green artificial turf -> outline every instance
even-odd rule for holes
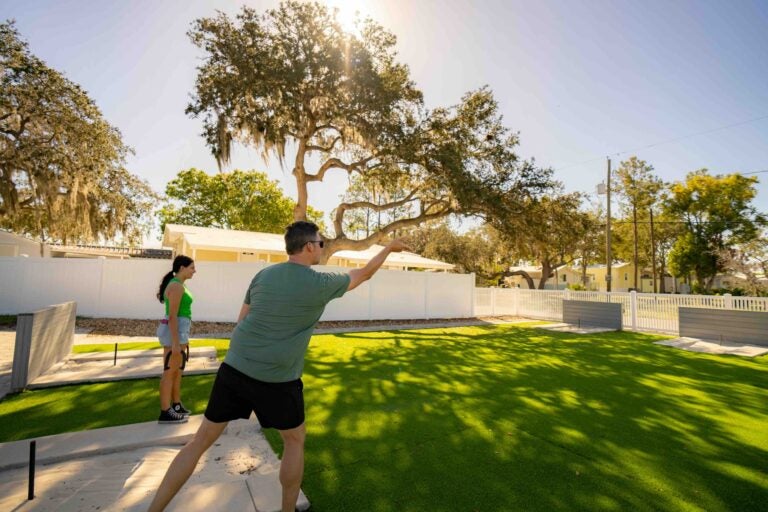
[[[521,326],[490,326],[391,332],[355,333],[315,336],[308,354],[304,377],[307,418],[306,467],[303,487],[316,512],[367,511],[632,510],[731,511],[765,510],[768,489],[768,357],[752,359],[691,353],[652,344],[658,337],[629,332],[582,335],[552,332]],[[64,431],[152,420],[157,410],[157,379],[48,389],[20,394],[0,402],[0,440],[18,439]],[[184,377],[184,401],[198,412],[204,408],[214,376]],[[267,430],[268,440],[279,450],[279,435]]]

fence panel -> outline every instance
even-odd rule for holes
[[[632,293],[625,292],[559,291],[520,289],[475,288],[475,312],[476,316],[489,315],[504,315],[511,314],[531,318],[558,321],[562,321],[562,300],[566,298],[574,300],[621,303],[622,307],[622,322],[624,328],[632,329]],[[692,295],[636,293],[636,330],[675,334],[679,333],[678,308],[683,307],[768,312],[768,298],[756,297],[708,296]]]
[[[78,315],[107,318],[162,318],[164,307],[155,297],[160,280],[170,268],[170,260],[125,260],[0,257],[0,314],[14,315],[36,310],[54,303],[76,301]],[[372,279],[343,297],[330,303],[323,316],[323,320],[458,318],[473,316],[473,275],[381,270]],[[196,320],[219,321],[236,321],[246,290],[253,276],[266,265],[262,263],[208,262],[197,262],[197,273],[187,284],[194,296],[193,315]],[[329,267],[314,267],[319,271],[336,271],[349,272],[349,268]]]

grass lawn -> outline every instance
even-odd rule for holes
[[[658,337],[628,332],[583,336],[545,331],[515,325],[315,336],[309,352],[304,376],[307,413],[306,471],[303,487],[317,512],[374,511],[626,510],[735,511],[766,510],[768,488],[768,357],[752,359],[691,353],[651,344]],[[59,388],[23,393],[0,402],[0,440],[154,419],[157,408],[157,379]],[[183,386],[185,402],[198,412],[204,408],[214,376],[186,377]],[[278,447],[276,432],[266,431],[272,445]]]

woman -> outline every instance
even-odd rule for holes
[[[194,261],[187,256],[179,255],[173,260],[172,271],[165,275],[161,282],[157,296],[158,300],[165,305],[165,316],[157,330],[158,337],[164,348],[164,369],[160,382],[160,398],[161,412],[157,423],[182,423],[187,421],[187,416],[191,413],[181,403],[180,391],[182,372],[189,355],[189,337],[191,325],[191,305],[194,298],[184,284],[186,280],[192,278],[196,271]]]

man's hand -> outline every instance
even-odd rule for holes
[[[398,238],[393,240],[386,246],[390,252],[399,252],[406,251],[410,250],[403,240]]]
[[[347,291],[353,290],[363,282],[371,278],[374,273],[380,268],[388,254],[395,252],[401,252],[410,248],[400,239],[394,239],[372,259],[368,263],[364,268],[350,270],[350,284]]]

